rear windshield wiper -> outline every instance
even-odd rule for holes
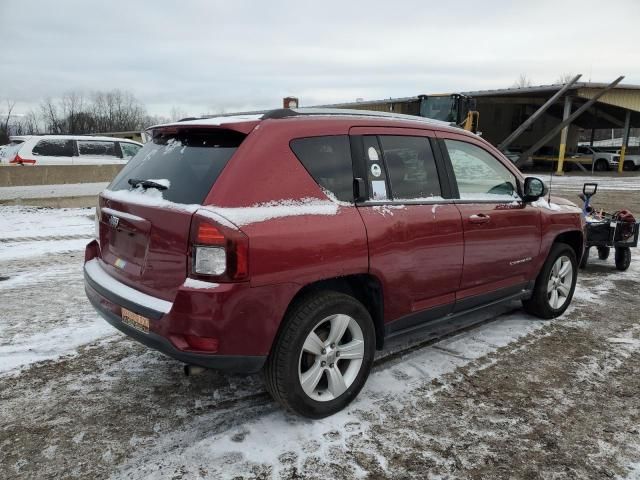
[[[167,190],[168,188],[167,186],[150,180],[138,179],[130,178],[127,183],[133,187],[141,186],[145,189],[150,188],[154,188],[160,190]]]

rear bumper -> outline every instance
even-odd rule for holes
[[[86,294],[95,309],[110,324],[122,332],[141,343],[180,361],[202,367],[239,373],[254,373],[260,370],[266,361],[266,355],[233,355],[209,353],[202,353],[180,350],[163,334],[167,331],[167,324],[171,324],[171,310],[174,305],[157,298],[155,303],[150,296],[144,296],[139,292],[135,295],[128,295],[131,288],[112,278],[106,281],[85,265],[84,273]],[[156,326],[148,333],[137,330],[122,322],[121,311],[123,307],[151,319]]]

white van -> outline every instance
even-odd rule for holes
[[[9,147],[0,161],[4,163],[19,165],[89,165],[112,164],[124,164],[138,152],[143,145],[132,140],[110,137],[56,135],[39,135],[19,138],[24,142]]]

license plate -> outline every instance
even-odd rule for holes
[[[130,311],[122,307],[121,312],[122,322],[136,329],[145,333],[149,333],[149,319],[145,317]]]

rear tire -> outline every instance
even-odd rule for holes
[[[559,316],[567,309],[570,304],[575,290],[578,266],[575,254],[571,247],[563,243],[554,243],[548,256],[536,280],[534,290],[530,299],[522,301],[525,311],[540,318],[551,319]]]
[[[625,161],[623,165],[623,170],[626,171],[633,171],[636,167],[634,162],[632,161]]]
[[[609,258],[610,254],[610,247],[598,247],[598,258],[601,260],[606,260]]]
[[[621,271],[625,271],[629,268],[631,261],[631,251],[629,247],[616,247],[615,252],[615,264],[617,269]]]
[[[334,414],[346,407],[358,394],[366,382],[372,366],[375,350],[375,329],[370,315],[364,306],[352,297],[338,292],[327,291],[309,294],[294,305],[286,316],[263,371],[266,386],[272,397],[288,410],[303,416],[316,419]]]

